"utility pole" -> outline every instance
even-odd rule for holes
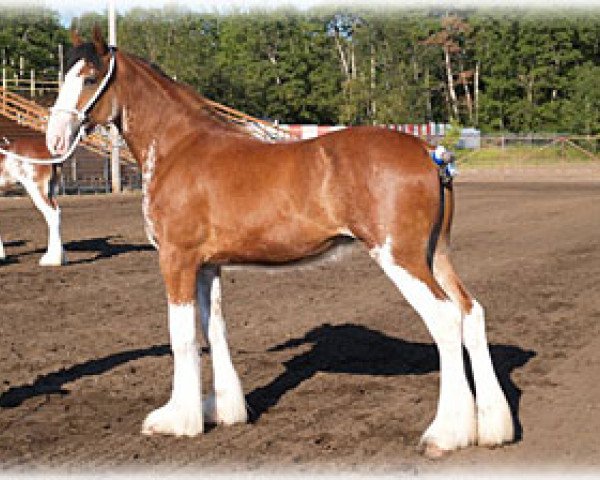
[[[64,57],[63,44],[59,44],[58,47],[58,79],[59,91],[62,86],[62,85],[64,78]]]
[[[111,123],[110,128],[111,154],[111,171],[112,193],[121,193],[121,177],[119,151],[119,135],[117,127]],[[108,17],[109,25],[109,46],[113,47],[117,47],[116,30],[116,23],[115,0],[108,0],[109,6],[109,13]]]

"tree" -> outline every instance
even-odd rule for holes
[[[66,43],[67,33],[60,25],[58,15],[53,11],[46,9],[28,9],[3,7],[2,16],[0,16],[0,54],[10,76],[20,74],[20,58],[23,59],[24,74],[28,76],[28,71],[32,69],[54,77],[58,75],[58,43]]]

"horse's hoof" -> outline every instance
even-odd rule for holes
[[[417,449],[418,452],[425,457],[432,460],[436,460],[441,458],[449,454],[451,450],[444,449],[440,447],[435,443],[430,441],[422,441],[419,445]]]
[[[203,433],[203,420],[201,407],[192,409],[168,403],[162,407],[151,412],[146,418],[142,427],[141,433],[149,436],[157,434],[192,437]]]
[[[39,262],[39,266],[65,266],[68,262],[66,254],[63,251],[60,256],[54,255],[50,255],[47,253],[42,256]]]

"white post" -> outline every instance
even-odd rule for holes
[[[117,44],[116,33],[116,19],[115,4],[115,0],[108,0],[109,4],[109,46],[115,46],[115,48]]]
[[[33,69],[31,69],[30,74],[30,94],[32,99],[34,98],[36,90],[35,85],[35,70]]]
[[[6,71],[6,67],[7,66],[3,65],[2,70],[2,89],[3,87],[2,96],[2,108],[4,112],[6,109],[6,94],[7,84]]]
[[[110,125],[111,151],[111,169],[112,191],[114,193],[121,193],[121,183],[119,151],[119,134],[115,125]],[[108,19],[109,23],[109,46],[116,47],[117,43],[116,34],[116,23],[115,0],[108,0],[109,6],[109,15]]]
[[[7,87],[6,66],[6,49],[3,49],[2,66],[2,89],[3,87],[2,96],[2,108],[4,112],[6,109],[6,91]]]
[[[58,70],[58,80],[59,90],[62,86],[64,75],[64,60],[63,45],[59,43],[58,48],[58,63],[59,61]]]

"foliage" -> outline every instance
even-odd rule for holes
[[[460,138],[461,134],[462,127],[456,118],[450,121],[450,127],[446,131],[443,139],[441,143],[447,150],[454,150]]]
[[[189,84],[208,97],[254,115],[286,123],[359,124],[446,122],[450,120],[487,131],[552,131],[600,134],[600,12],[595,10],[545,15],[524,10],[515,12],[478,10],[449,12],[322,7],[300,12],[288,9],[228,13],[199,13],[172,5],[163,9],[134,8],[118,18],[118,43],[121,48],[158,64],[167,74]],[[69,33],[59,25],[57,14],[46,9],[33,12],[7,11],[0,19],[0,50],[5,50],[11,75],[20,55],[26,59],[27,68],[56,67],[57,43],[66,41]],[[75,20],[75,25],[87,36],[94,22],[106,27],[106,15],[88,14]]]
[[[6,62],[7,74],[10,77],[20,72],[20,58],[23,57],[24,76],[29,77],[29,71],[33,69],[57,75],[58,71],[57,65],[58,49],[57,45],[66,41],[67,33],[60,25],[58,16],[55,12],[45,9],[31,9],[3,7],[0,19],[0,53],[3,63]]]

